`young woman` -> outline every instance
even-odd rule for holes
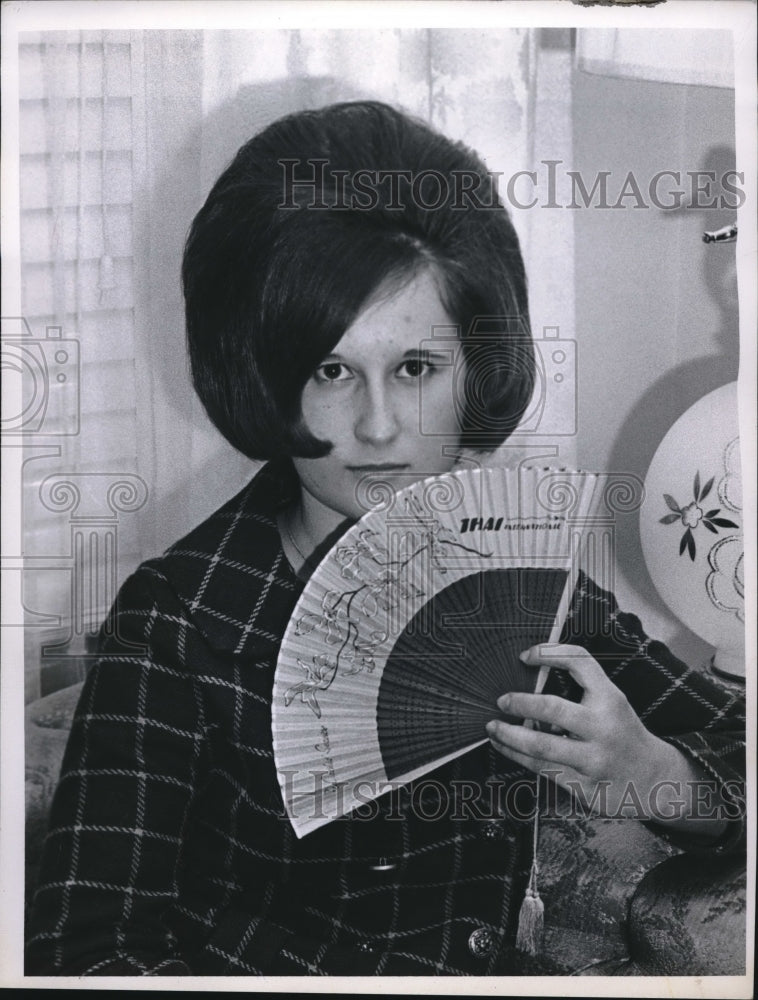
[[[161,557],[145,563],[125,583],[103,632],[102,654],[86,680],[64,761],[28,937],[28,974],[509,974],[523,968],[514,935],[531,859],[531,824],[516,811],[484,809],[491,783],[507,788],[546,768],[591,794],[600,780],[617,789],[633,781],[641,797],[659,783],[711,779],[730,809],[714,820],[696,816],[692,800],[652,818],[708,852],[735,850],[743,831],[734,791],[744,768],[744,722],[738,703],[645,636],[638,622],[589,581],[580,589],[563,646],[526,652],[527,662],[555,666],[547,693],[514,695],[494,706],[489,743],[434,772],[435,784],[480,789],[478,808],[431,813],[420,796],[398,794],[381,799],[370,819],[347,815],[297,841],[285,815],[272,756],[271,689],[279,644],[304,582],[319,557],[362,512],[372,484],[380,480],[398,487],[452,468],[461,449],[492,450],[513,431],[531,396],[534,374],[524,269],[514,229],[480,160],[472,152],[385,105],[362,101],[296,114],[275,123],[242,147],[197,215],[187,241],[183,272],[189,349],[195,386],[214,424],[247,456],[268,462],[243,491]],[[456,328],[460,349],[454,362],[434,344],[437,327]],[[499,713],[547,723],[542,732],[506,723]]]

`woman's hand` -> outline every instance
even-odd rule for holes
[[[583,807],[606,816],[635,816],[680,826],[685,820],[690,831],[718,835],[724,827],[724,821],[711,818],[693,819],[698,794],[694,787],[707,776],[676,748],[647,730],[629,703],[623,692],[612,683],[596,660],[581,646],[540,644],[521,653],[521,660],[531,666],[567,670],[585,692],[579,704],[554,695],[513,692],[502,696],[497,703],[502,713],[541,723],[539,729],[494,719],[486,725],[492,744],[500,753],[534,772],[546,772],[559,785],[570,790]]]

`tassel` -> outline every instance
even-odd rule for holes
[[[538,891],[537,878],[539,869],[537,857],[539,828],[539,784],[541,775],[537,777],[535,812],[533,830],[533,851],[532,862],[529,880],[524,899],[520,908],[516,940],[516,948],[533,956],[538,955],[542,948],[544,932],[544,905]]]
[[[541,950],[544,932],[544,905],[540,897],[530,886],[523,900],[519,915],[516,943],[516,948],[533,956],[537,955]]]

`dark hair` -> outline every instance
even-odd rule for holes
[[[427,265],[435,270],[444,306],[460,327],[465,362],[460,444],[486,451],[499,445],[516,426],[530,399],[534,380],[534,355],[529,330],[526,280],[517,235],[496,193],[496,182],[475,153],[396,109],[378,102],[360,101],[295,113],[276,121],[243,145],[216,183],[193,222],[185,248],[182,273],[190,363],[195,388],[211,420],[234,446],[251,458],[320,457],[331,447],[311,436],[303,424],[299,403],[306,381],[383,283],[406,280]]]

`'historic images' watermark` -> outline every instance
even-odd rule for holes
[[[540,160],[541,170],[519,170],[507,177],[503,171],[490,172],[486,185],[483,176],[472,170],[453,170],[446,174],[432,168],[416,172],[398,169],[329,170],[329,160],[320,158],[286,159],[279,160],[282,171],[282,199],[278,207],[291,210],[372,211],[386,198],[387,211],[401,211],[409,206],[432,212],[448,204],[454,210],[494,211],[499,209],[498,191],[508,207],[519,210],[535,208],[659,209],[663,210],[698,209],[738,209],[745,203],[744,172],[731,171],[660,169],[647,178],[638,178],[632,170],[620,177],[609,170],[596,171],[591,177],[576,170],[561,170],[565,165],[562,160]]]
[[[286,801],[293,801],[293,783],[307,777],[312,781],[312,794],[296,796],[303,810],[295,806],[299,818],[322,819],[344,815],[347,800],[357,803],[349,815],[359,821],[372,821],[380,816],[385,820],[400,821],[409,813],[422,821],[434,822],[444,818],[453,821],[494,821],[531,822],[535,816],[558,816],[575,820],[598,815],[614,820],[669,821],[680,819],[691,809],[698,820],[733,822],[745,816],[745,785],[734,780],[721,787],[715,781],[706,779],[697,781],[661,780],[648,789],[640,790],[632,780],[619,789],[606,780],[597,781],[590,794],[576,781],[560,782],[561,770],[551,769],[541,772],[546,779],[544,799],[537,797],[534,776],[526,775],[517,781],[491,778],[485,782],[463,779],[441,780],[428,776],[412,783],[387,779],[362,779],[349,787],[347,782],[335,782],[327,770],[293,771],[284,769],[280,774]]]

